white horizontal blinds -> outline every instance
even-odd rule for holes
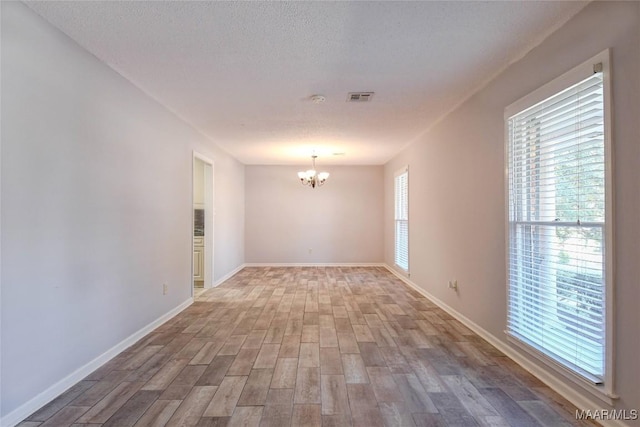
[[[408,240],[408,169],[404,168],[396,174],[394,179],[395,195],[395,264],[405,271],[409,271]]]
[[[602,73],[596,73],[565,90],[513,116],[508,119],[509,146],[508,161],[509,221],[509,299],[508,330],[511,335],[543,352],[565,366],[596,383],[601,383],[604,376],[605,338],[605,188],[604,102]]]

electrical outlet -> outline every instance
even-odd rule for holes
[[[309,248],[308,251],[309,254],[311,254],[313,250],[312,248]]]
[[[163,284],[163,295],[166,295],[168,292],[168,286],[167,284]]]

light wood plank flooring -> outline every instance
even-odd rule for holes
[[[457,321],[382,268],[299,268],[246,268],[219,287],[200,293],[194,304],[26,419],[20,426],[304,426],[565,426],[581,424],[574,419],[576,408]]]

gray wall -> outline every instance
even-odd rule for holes
[[[191,294],[191,207],[192,151],[197,150],[215,161],[216,247],[215,275],[221,277],[244,263],[244,166],[223,152],[212,143],[28,9],[22,2],[2,2],[2,138],[1,191],[2,299],[1,303],[2,415],[7,414],[146,325],[188,300]],[[169,284],[169,295],[162,294],[162,283]]]
[[[302,185],[297,178],[297,171],[309,169],[310,165],[292,166],[245,166],[245,186],[246,214],[245,219],[245,259],[247,263],[370,263],[383,261],[383,166],[333,166],[323,167],[319,158],[317,170],[330,172],[331,176],[324,186],[314,189]]]
[[[640,108],[640,2],[594,2],[519,61],[513,64],[487,86],[464,103],[417,142],[406,149],[385,166],[385,261],[393,265],[393,172],[402,165],[410,164],[410,260],[412,281],[504,342],[506,317],[504,155],[504,107],[607,48],[612,48],[613,123],[615,208],[616,330],[616,389],[621,397],[617,408],[640,408],[640,369],[637,360],[640,351],[638,303],[640,299],[640,226],[638,222],[640,215]],[[458,279],[460,290],[458,296],[445,286],[450,279]]]

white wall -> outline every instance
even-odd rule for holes
[[[244,198],[245,184],[245,166],[229,155],[217,150],[213,151],[207,147],[196,150],[214,161],[214,242],[213,246],[214,254],[213,282],[218,283],[231,273],[244,264],[245,260],[245,202]]]
[[[192,150],[196,150],[215,161],[216,246],[215,273],[220,278],[244,263],[244,166],[217,148],[208,140],[19,2],[2,2],[2,139],[1,192],[2,297],[1,318],[2,359],[1,382],[3,417],[146,325],[188,300],[191,294],[192,220]],[[162,283],[170,285],[168,295],[162,294]]]
[[[640,366],[637,361],[640,353],[638,302],[640,298],[640,185],[640,2],[594,2],[522,59],[511,66],[437,125],[418,142],[407,148],[385,166],[385,261],[393,265],[393,172],[402,165],[410,164],[410,257],[412,281],[483,328],[506,345],[503,332],[506,321],[504,176],[504,107],[608,47],[612,48],[613,88],[613,125],[615,197],[616,314],[616,390],[621,395],[617,408],[640,409]],[[458,279],[460,291],[458,295],[446,288],[447,280]]]
[[[309,169],[309,165],[293,166],[245,166],[245,197],[246,203],[245,228],[245,259],[247,263],[366,263],[383,262],[383,166],[336,166],[322,167],[320,160],[317,170],[331,172],[329,180],[321,187],[313,189],[302,185],[297,177],[297,171]]]

